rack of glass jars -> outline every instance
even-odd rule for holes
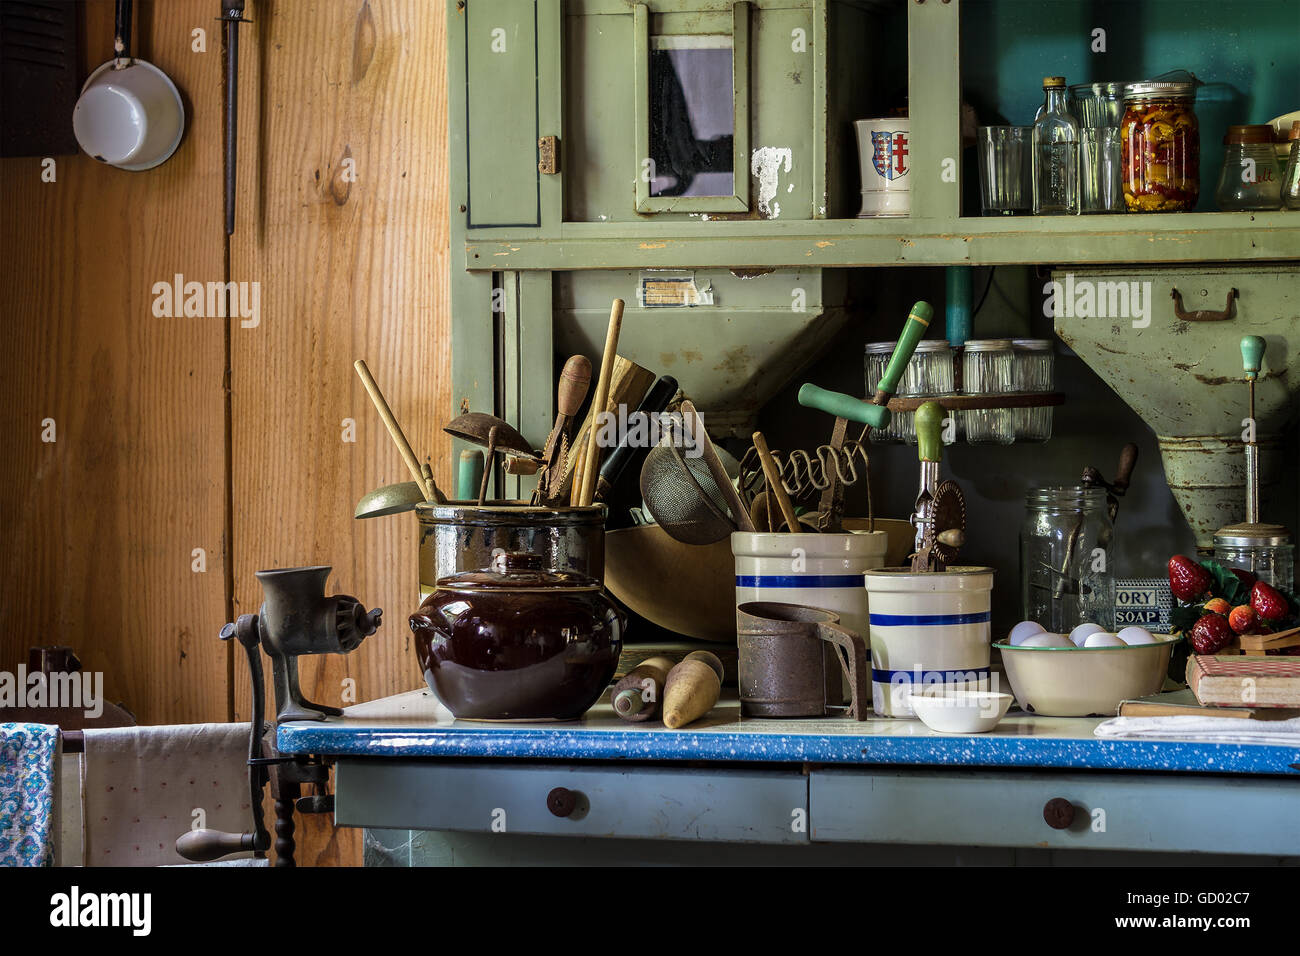
[[[1052,407],[1063,403],[1064,396],[1053,390],[1054,354],[1050,339],[971,339],[956,349],[944,340],[924,340],[919,343],[902,377],[896,395],[888,403],[893,414],[888,428],[873,432],[872,441],[916,443],[914,412],[924,401],[937,400],[954,416],[958,439],[971,444],[1005,445],[1020,442],[1045,442],[1052,436]],[[891,341],[867,343],[865,354],[865,395],[874,394],[895,344]]]

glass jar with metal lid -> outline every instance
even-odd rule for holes
[[[1054,385],[1054,357],[1051,340],[1020,338],[1012,340],[1015,366],[1014,386],[1016,392],[1051,393]],[[1053,414],[1051,406],[1012,408],[1015,441],[1044,442],[1051,438]]]
[[[1010,339],[967,340],[964,346],[963,369],[963,393],[969,395],[997,395],[1016,391],[1013,347]],[[958,417],[963,421],[967,444],[1012,444],[1015,438],[1015,429],[1011,408],[963,410]]]
[[[869,397],[875,394],[896,344],[894,341],[868,342],[865,347],[865,395]],[[892,415],[888,425],[883,429],[872,429],[871,442],[900,442],[902,438],[900,419],[904,413]]]
[[[1115,583],[1110,552],[1114,529],[1108,511],[1106,488],[1076,486],[1034,488],[1026,496],[1026,514],[1020,535],[1022,619],[1039,622],[1049,633],[1067,634],[1080,623],[1094,623],[1111,632],[1114,626]]]
[[[1223,140],[1225,148],[1223,165],[1216,192],[1216,200],[1221,211],[1278,210],[1282,205],[1280,173],[1277,167],[1272,127],[1266,124],[1230,126]]]
[[[1281,191],[1283,204],[1288,209],[1300,209],[1300,119],[1293,122],[1289,135],[1289,152],[1284,171]]]
[[[1129,212],[1154,212],[1187,211],[1195,207],[1199,194],[1199,124],[1193,107],[1194,84],[1186,81],[1148,81],[1126,84],[1124,92],[1125,109],[1121,123],[1122,170],[1125,202]]]
[[[902,397],[916,397],[939,398],[954,394],[955,390],[954,354],[949,343],[942,339],[927,339],[917,343],[912,357],[901,378],[898,394]],[[902,438],[910,444],[917,443],[914,412],[900,413]]]
[[[1282,525],[1263,523],[1243,523],[1222,528],[1214,534],[1214,557],[1220,564],[1249,571],[1259,579],[1275,587],[1290,591],[1294,586],[1294,544],[1290,532]]]

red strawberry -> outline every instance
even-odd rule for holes
[[[1208,572],[1200,565],[1188,557],[1181,555],[1175,555],[1168,562],[1168,573],[1171,591],[1175,597],[1186,603],[1194,603],[1208,591],[1212,580]]]
[[[1287,601],[1273,586],[1261,581],[1257,581],[1252,589],[1250,603],[1256,614],[1265,621],[1278,621],[1286,617],[1289,610]]]
[[[1248,633],[1255,625],[1257,620],[1255,612],[1249,605],[1241,605],[1232,609],[1228,616],[1229,623],[1233,631],[1238,634]]]
[[[1203,655],[1213,655],[1230,643],[1236,636],[1228,622],[1223,616],[1211,613],[1203,616],[1196,622],[1191,633],[1191,643],[1195,653]]]
[[[1222,598],[1214,598],[1204,603],[1203,610],[1206,613],[1215,613],[1227,616],[1231,613],[1232,607],[1228,601]]]

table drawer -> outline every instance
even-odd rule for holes
[[[727,842],[808,843],[808,778],[795,770],[698,770],[450,762],[369,760],[339,760],[336,771],[336,823],[344,826],[557,835],[706,840]]]
[[[982,771],[876,772],[830,769],[812,772],[809,786],[813,841],[1182,851],[1287,855],[1300,854],[1300,815],[1295,812],[1300,780],[1260,778],[1249,780],[1165,775],[1053,774]],[[1060,799],[1069,805],[1055,804],[1057,824],[1072,817],[1070,824],[1057,830],[1045,818],[1047,803]]]

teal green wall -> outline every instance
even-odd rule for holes
[[[1197,211],[1215,211],[1214,193],[1222,163],[1222,138],[1227,125],[1264,122],[1300,107],[1300,2],[1289,0],[1151,0],[962,0],[962,75],[964,96],[976,107],[981,124],[1009,123],[1028,126],[1041,100],[1041,77],[1064,74],[1068,83],[1147,79],[1170,70],[1187,69],[1206,85],[1198,89],[1196,107],[1201,133],[1201,198]],[[1090,52],[1092,30],[1099,27],[1106,31],[1107,53]]]

